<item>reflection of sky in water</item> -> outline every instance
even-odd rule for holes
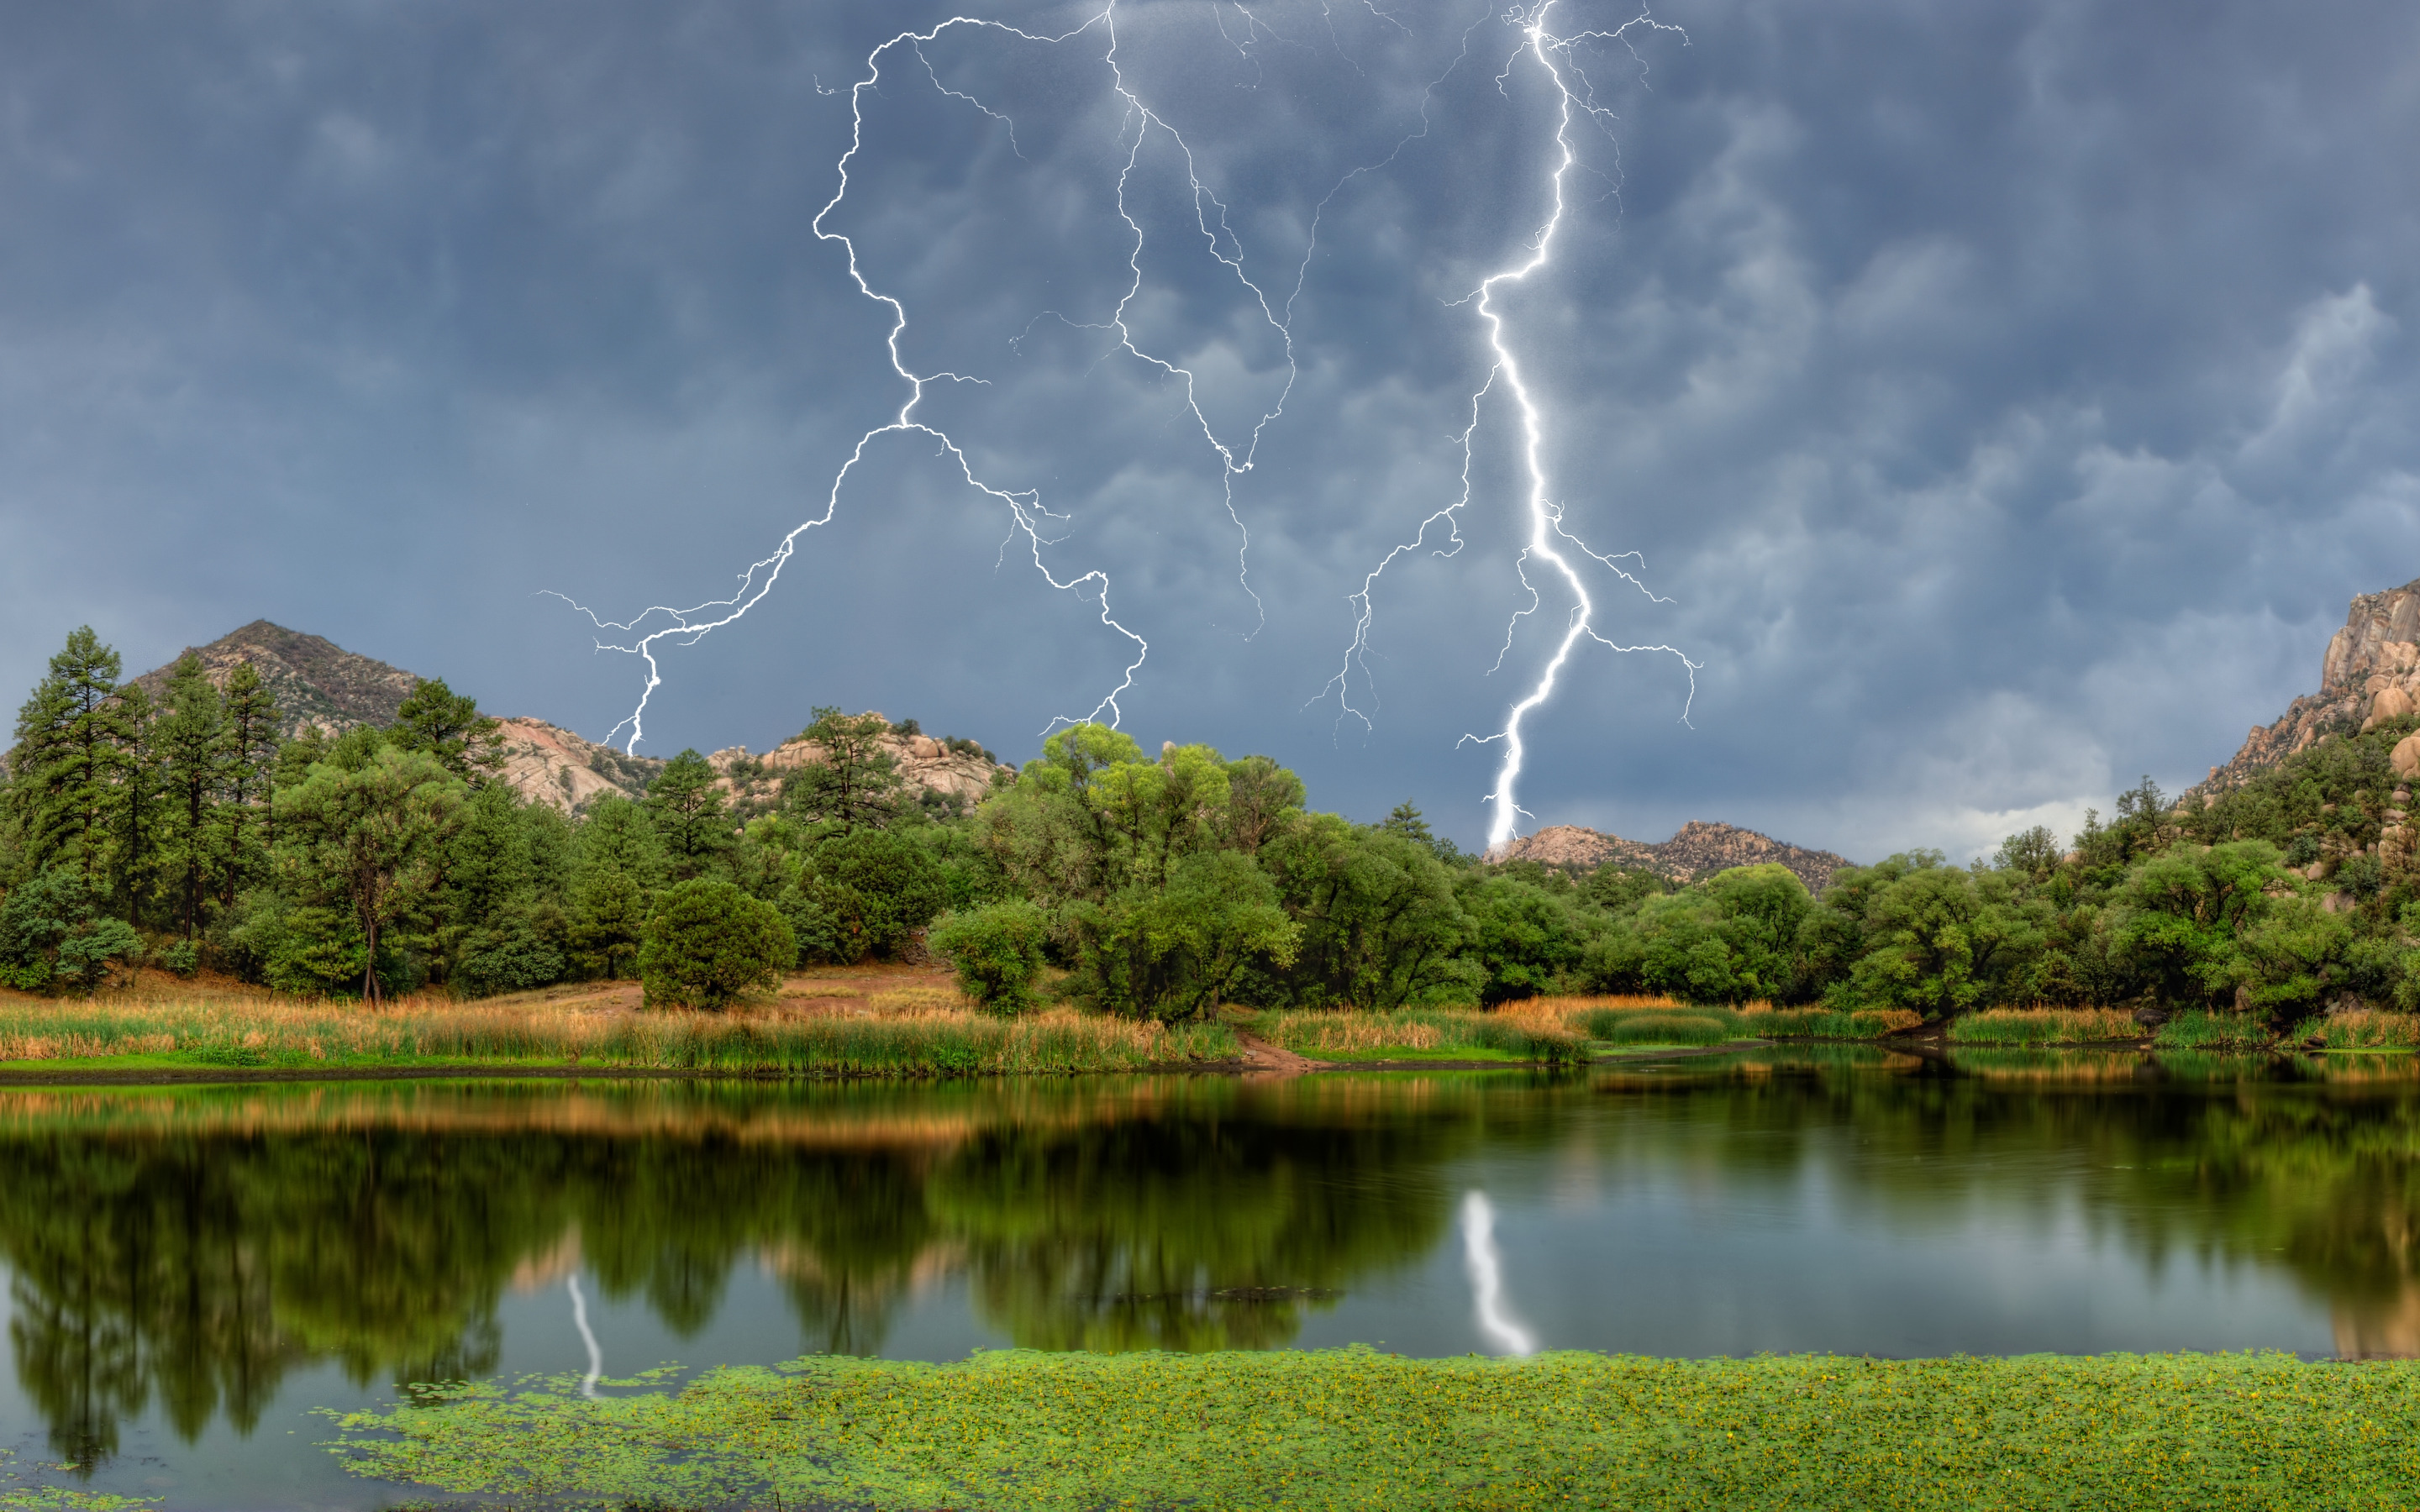
[[[1845,1065],[1806,1084],[1532,1088],[1521,1078],[1380,1080],[1264,1091],[1202,1087],[1104,1113],[1034,1095],[767,1097],[786,1117],[890,1119],[939,1108],[1009,1110],[972,1134],[877,1159],[880,1147],[759,1145],[750,1177],[685,1210],[699,1233],[611,1232],[635,1197],[615,1183],[662,1144],[584,1132],[608,1177],[581,1210],[548,1187],[483,1273],[460,1263],[439,1283],[492,1288],[493,1372],[621,1376],[661,1364],[774,1363],[837,1339],[892,1357],[948,1360],[976,1349],[1092,1338],[1240,1338],[1312,1348],[1366,1342],[1415,1356],[1573,1348],[1681,1355],[1818,1350],[1886,1355],[2279,1348],[2304,1352],[2410,1352],[2420,1336],[2420,1295],[2403,1273],[2403,1166],[2312,1160],[2352,1137],[2403,1128],[2416,1105],[2400,1088],[2323,1104],[2311,1088],[2060,1090],[1929,1085]],[[286,1350],[283,1377],[248,1438],[214,1411],[190,1445],[165,1421],[163,1389],[117,1422],[118,1454],[89,1485],[183,1506],[380,1506],[404,1499],[346,1478],[313,1444],[327,1429],[308,1410],[379,1399],[329,1362],[326,1306]],[[27,1388],[25,1277],[8,1275],[12,1370],[0,1380],[0,1443],[26,1462],[49,1456],[44,1405]],[[742,1148],[676,1142],[658,1189],[673,1191]],[[772,1210],[733,1212],[761,1176],[796,1178]],[[111,1355],[166,1371],[156,1338]],[[855,1197],[828,1178],[880,1169]],[[608,1111],[661,1112],[639,1091]],[[681,1253],[639,1264],[632,1245]],[[860,1242],[869,1225],[904,1242]],[[572,1185],[594,1173],[566,1159]]]

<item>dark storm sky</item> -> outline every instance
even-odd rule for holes
[[[1524,827],[1567,821],[1659,840],[1685,818],[1726,819],[1865,859],[1914,843],[1966,854],[2038,819],[2066,829],[2143,771],[2180,787],[2308,687],[2348,596],[2420,577],[2419,312],[2420,10],[2405,6],[1680,2],[1616,41],[1629,9],[1562,0],[1547,17],[1590,99],[1551,267],[1497,300],[1547,425],[1544,459],[1571,531],[1671,601],[1657,604],[1583,558],[1607,636],[1676,647],[1699,665],[1688,725],[1679,661],[1584,646],[1529,727]],[[264,615],[598,737],[631,709],[643,676],[546,589],[613,616],[713,598],[825,500],[849,450],[905,397],[840,243],[814,236],[875,46],[953,13],[908,4],[37,4],[0,15],[0,687],[23,689],[74,625],[91,622],[136,671]],[[1114,613],[1152,646],[1121,706],[1131,733],[1272,754],[1305,774],[1315,804],[1370,819],[1408,795],[1466,843],[1481,838],[1497,756],[1457,738],[1496,730],[1536,673],[1572,602],[1550,573],[1502,657],[1526,524],[1516,415],[1501,384],[1481,402],[1458,556],[1402,555],[1374,588],[1369,656],[1342,713],[1334,688],[1364,574],[1462,489],[1462,434],[1490,362],[1470,290],[1527,252],[1548,209],[1555,95],[1499,3],[1121,4],[1116,65],[1154,117],[1116,202],[1139,120],[1113,87],[1104,25],[1047,48],[972,26],[884,54],[846,196],[826,221],[908,314],[907,365],[969,376],[925,401],[985,479],[1054,511],[1043,561],[1063,580],[1106,574]],[[876,708],[1027,758],[1051,717],[1090,710],[1129,658],[1089,592],[1052,591],[1007,514],[922,437],[878,437],[771,593],[746,619],[664,657],[643,751],[776,742],[824,703]],[[1196,225],[1175,132],[1227,216],[1216,243],[1291,321],[1295,382],[1233,498],[1250,542],[1247,595],[1214,452],[1173,380],[1104,330],[1140,266],[1125,321],[1137,346],[1189,368],[1210,429],[1238,448],[1287,380],[1286,343]],[[1056,34],[1099,8],[999,6],[961,12]]]

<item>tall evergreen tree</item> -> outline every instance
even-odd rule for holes
[[[273,841],[272,786],[270,776],[279,744],[279,712],[274,698],[248,659],[232,670],[225,692],[225,769],[228,864],[222,876],[222,903],[231,903],[236,890],[261,873],[268,846]],[[261,809],[257,827],[253,823],[255,807]]]
[[[222,808],[229,759],[225,702],[197,656],[188,653],[172,669],[165,712],[156,722],[151,744],[157,757],[163,810],[159,829],[160,872],[174,917],[190,941],[200,930],[205,903],[217,893],[228,868],[226,816]]]
[[[160,718],[147,691],[138,683],[121,687],[115,701],[119,742],[110,805],[111,847],[109,863],[116,894],[130,923],[139,922],[145,903],[152,899],[160,878],[163,860],[161,845],[164,811],[161,766],[156,742]]]
[[[671,760],[649,786],[644,804],[661,841],[673,881],[685,881],[706,874],[734,843],[733,829],[713,767],[695,749],[685,749]]]
[[[57,863],[75,866],[89,886],[99,881],[104,866],[115,781],[127,742],[126,708],[116,697],[121,660],[87,625],[74,631],[20,712],[10,763],[14,777],[11,787],[27,869],[38,872]]]

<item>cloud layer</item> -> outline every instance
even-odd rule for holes
[[[1730,819],[1862,857],[1929,843],[1962,855],[2152,774],[2173,788],[2315,683],[2319,651],[2353,594],[2420,577],[2420,437],[2413,436],[2419,20],[2409,8],[1702,3],[1656,13],[1558,1],[1548,18],[1601,115],[1582,116],[1571,206],[1547,271],[1499,301],[1549,408],[1555,501],[1668,604],[1591,567],[1607,634],[1673,657],[1584,650],[1528,731],[1534,821],[1660,838],[1687,817]],[[914,5],[53,7],[0,23],[0,684],[26,687],[74,625],[91,622],[139,667],[261,614],[600,735],[637,701],[642,669],[592,648],[554,589],[614,616],[727,593],[735,574],[821,510],[850,452],[898,410],[889,311],[813,229],[852,136],[851,87]],[[1466,504],[1371,588],[1368,656],[1347,663],[1365,576],[1462,492],[1482,328],[1465,298],[1523,256],[1547,208],[1554,93],[1497,6],[1137,4],[1056,46],[950,27],[922,50],[893,47],[862,106],[849,192],[825,221],[905,310],[900,354],[973,468],[1048,511],[1042,557],[1061,581],[1101,573],[1151,654],[1120,702],[1125,726],[1291,764],[1319,803],[1373,818],[1410,796],[1466,842],[1495,776],[1486,748],[1456,743],[1501,727],[1570,608],[1535,567],[1528,604],[1517,428],[1500,385],[1477,401]],[[1022,755],[1121,681],[1130,644],[1037,572],[1016,522],[924,437],[878,437],[777,586],[744,621],[665,656],[644,748],[763,746],[805,723],[809,705],[873,706]],[[1056,35],[1096,7],[993,7],[965,13]]]

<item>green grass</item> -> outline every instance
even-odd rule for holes
[[[1095,1355],[1001,1351],[946,1365],[816,1356],[777,1369],[719,1369],[675,1392],[659,1376],[585,1401],[568,1378],[418,1392],[413,1404],[340,1417],[337,1449],[354,1473],[458,1494],[555,1495],[591,1505],[676,1507],[795,1505],[1069,1509],[1109,1506],[1774,1508],[2410,1508],[2420,1482],[2420,1364],[2304,1364],[2283,1354],[1978,1358],[1897,1362],[1819,1356],[1682,1361],[1565,1352],[1526,1360],[1416,1360],[1355,1350]]]
[[[2241,1051],[2257,1050],[2269,1044],[2273,1037],[2263,1020],[2255,1015],[2186,1011],[2176,1014],[2159,1027],[2152,1040],[2153,1048],[2164,1050]]]
[[[1963,1015],[1952,1020],[1947,1031],[1949,1042],[1962,1044],[2022,1045],[2074,1044],[2141,1040],[2145,1031],[2126,1011],[2110,1009],[2026,1009],[1992,1011]]]
[[[2371,1010],[2313,1017],[2298,1025],[2286,1039],[2290,1045],[2304,1046],[2314,1040],[2320,1041],[2319,1047],[2331,1051],[2405,1051],[2420,1048],[2420,1015]]]
[[[1397,1062],[1492,1062],[1507,1064],[1529,1064],[1535,1057],[1523,1053],[1487,1046],[1460,1045],[1437,1047],[1382,1046],[1366,1049],[1329,1049],[1319,1051],[1318,1059],[1342,1064]]]

